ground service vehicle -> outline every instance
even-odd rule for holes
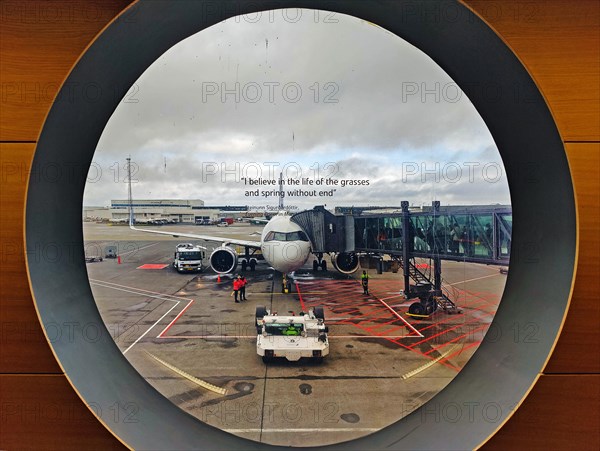
[[[177,245],[174,255],[173,267],[180,273],[197,271],[198,272],[203,270],[203,259],[205,256],[204,248],[200,246],[189,243],[182,243]]]
[[[195,224],[198,225],[210,225],[211,223],[211,221],[210,216],[196,216],[195,219]]]
[[[297,361],[303,358],[312,359],[320,363],[329,353],[329,344],[327,335],[328,329],[324,321],[323,307],[316,307],[307,313],[302,312],[297,316],[280,316],[276,313],[272,313],[263,306],[256,306],[257,354],[262,356],[263,361],[267,363],[278,357],[284,358],[290,361]]]

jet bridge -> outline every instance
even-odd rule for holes
[[[406,295],[419,297],[426,307],[432,295],[446,301],[439,306],[450,309],[455,307],[448,292],[444,290],[441,272],[441,260],[448,260],[504,266],[509,264],[511,247],[512,225],[512,210],[510,206],[494,205],[464,206],[449,206],[441,207],[438,201],[412,212],[407,201],[402,201],[399,209],[388,208],[384,209],[345,209],[344,214],[332,214],[322,206],[292,215],[291,220],[301,226],[310,239],[313,253],[320,258],[325,253],[335,253],[358,254],[382,257],[387,254],[403,268]],[[415,264],[415,258],[431,259],[432,263],[425,272]]]
[[[316,206],[313,210],[309,210],[297,213],[291,216],[291,220],[300,226],[305,231],[311,242],[311,249],[314,254],[349,252],[354,252],[355,248],[355,238],[354,219],[352,215],[334,215],[322,206]]]

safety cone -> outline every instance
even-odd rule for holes
[[[118,264],[121,264],[121,257],[119,254],[117,257]]]
[[[218,274],[217,281],[219,284],[221,281],[221,279],[220,274]]]

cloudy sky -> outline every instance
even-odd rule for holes
[[[276,205],[276,199],[260,195],[277,187],[267,185],[250,187],[243,182],[249,179],[275,179],[284,168],[284,180],[306,178],[315,182],[323,177],[337,179],[338,186],[284,186],[285,191],[300,188],[306,191],[317,190],[316,196],[286,196],[286,204],[308,209],[315,205],[399,205],[402,199],[417,205],[439,200],[444,204],[468,204],[511,203],[501,158],[489,132],[473,106],[455,84],[427,55],[394,35],[367,22],[338,14],[332,16],[307,10],[279,11],[231,19],[185,39],[165,53],[141,76],[110,119],[99,142],[85,192],[84,205],[108,205],[111,199],[126,198],[124,160],[130,155],[134,165],[133,198],[202,198],[207,205],[228,204],[259,206]],[[368,186],[340,186],[346,180],[368,181]],[[318,192],[336,188],[332,197],[319,197]],[[258,197],[249,191],[259,189]]]

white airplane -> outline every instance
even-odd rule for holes
[[[254,255],[255,250],[260,250],[266,262],[276,270],[284,274],[284,284],[286,284],[287,274],[301,268],[306,262],[311,252],[311,243],[305,231],[297,224],[292,221],[288,212],[282,209],[278,214],[270,219],[262,230],[260,241],[243,240],[239,239],[170,231],[139,229],[134,226],[133,219],[133,212],[130,210],[129,227],[133,230],[143,232],[222,243],[221,246],[214,250],[210,256],[209,261],[212,268],[218,274],[232,273],[237,268],[239,257],[237,252],[232,246],[241,246],[245,248],[245,254],[241,257],[242,271],[249,266],[251,270],[255,269],[257,259]],[[350,274],[358,269],[358,259],[355,253],[340,253],[331,258],[335,268],[342,273]],[[326,271],[326,262],[321,254],[316,254],[316,258],[312,265],[316,271],[319,267]],[[280,208],[283,208],[283,202],[280,198]]]
[[[287,212],[283,211],[271,219],[263,229],[260,241],[255,241],[179,232],[175,231],[164,231],[141,229],[135,227],[131,218],[128,226],[135,231],[180,237],[221,243],[222,245],[213,251],[209,260],[214,271],[222,274],[232,272],[236,269],[238,262],[238,253],[230,246],[241,246],[246,248],[246,254],[243,258],[243,270],[247,264],[253,271],[258,260],[251,255],[250,250],[260,250],[266,262],[276,270],[285,274],[295,271],[305,264],[309,256],[311,248],[310,242],[306,234],[300,226],[291,221]]]

